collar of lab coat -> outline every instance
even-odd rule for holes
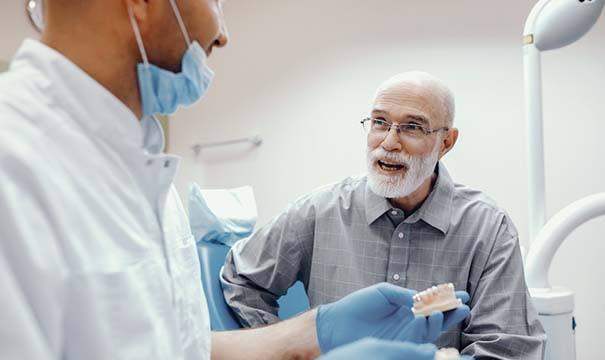
[[[145,116],[141,121],[141,126],[143,130],[144,135],[143,144],[144,149],[150,154],[159,154],[163,152],[165,145],[165,135],[163,129],[159,120],[154,116]]]
[[[134,113],[123,103],[110,92],[75,64],[57,51],[36,40],[26,39],[21,46],[11,64],[11,69],[26,66],[35,68],[50,80],[47,89],[49,97],[58,107],[71,113],[73,119],[108,142],[118,146],[140,148],[144,146],[144,131]],[[151,131],[158,131],[154,126],[150,126]],[[154,145],[158,146],[155,140]]]

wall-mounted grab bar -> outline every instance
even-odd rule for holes
[[[222,141],[212,142],[207,142],[195,144],[191,147],[197,157],[203,149],[208,148],[224,146],[242,143],[249,143],[257,147],[261,145],[263,141],[262,137],[259,135],[255,135],[255,136]]]

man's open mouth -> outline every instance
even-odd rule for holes
[[[377,163],[380,168],[385,171],[399,171],[407,168],[404,164],[403,164],[385,161],[383,160],[378,160]]]

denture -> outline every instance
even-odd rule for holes
[[[443,312],[454,309],[462,305],[461,300],[455,297],[454,287],[452,283],[451,283],[434,286],[415,295],[412,310],[415,315],[422,315],[427,316],[436,311],[440,311]]]

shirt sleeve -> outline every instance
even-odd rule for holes
[[[62,342],[63,299],[65,278],[55,263],[57,250],[54,246],[52,227],[45,216],[39,200],[32,191],[27,192],[17,183],[29,183],[25,178],[21,181],[11,180],[8,175],[0,173],[0,287],[2,293],[0,303],[0,359],[59,359]]]
[[[241,324],[246,327],[251,327],[273,323],[279,320],[277,299],[286,293],[289,288],[298,280],[302,281],[307,289],[311,262],[311,252],[313,239],[314,217],[313,207],[303,201],[294,204],[286,211],[275,218],[268,224],[261,228],[250,237],[235,244],[227,256],[221,276],[221,281],[226,302],[232,309],[239,319]]]
[[[522,260],[517,232],[508,218],[504,217],[486,264],[470,300],[471,314],[461,335],[461,342],[462,354],[474,356],[476,360],[485,359],[543,359],[546,341],[546,336],[543,328],[538,319],[537,313],[533,305],[525,282]]]

